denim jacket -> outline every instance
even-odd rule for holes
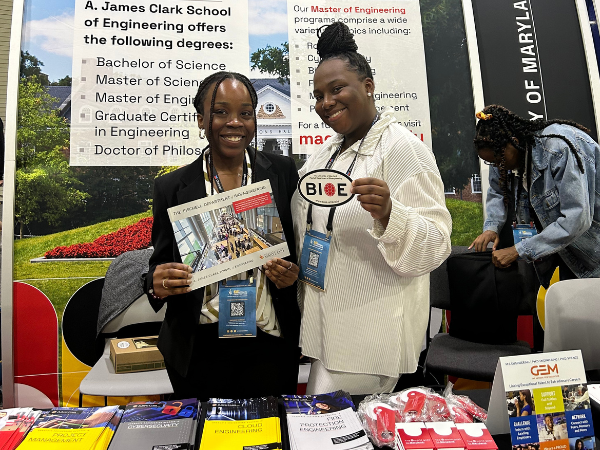
[[[578,278],[600,277],[600,147],[590,136],[576,128],[566,125],[554,124],[537,133],[532,151],[531,178],[531,188],[517,201],[517,209],[527,211],[527,206],[533,208],[543,228],[540,233],[517,244],[516,249],[521,257],[529,261],[535,261],[557,252]],[[487,216],[483,229],[499,232],[507,219],[501,191],[499,185],[499,170],[492,166],[489,175],[490,187],[487,194]],[[573,144],[584,166],[585,173],[581,173],[573,153],[562,139],[543,136],[551,134],[562,135]]]

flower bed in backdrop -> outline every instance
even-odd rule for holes
[[[68,246],[59,246],[45,253],[46,259],[69,258],[87,258],[116,257],[128,251],[143,249],[151,246],[151,233],[153,218],[147,217],[134,224],[124,227],[112,233],[106,234],[99,237],[91,243],[81,243]]]

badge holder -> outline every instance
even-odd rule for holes
[[[257,330],[256,321],[256,282],[252,276],[247,280],[237,280],[223,281],[219,290],[219,338],[256,337]]]
[[[323,291],[325,290],[324,284],[326,268],[331,239],[332,220],[336,208],[331,208],[327,228],[327,235],[312,229],[311,224],[313,220],[307,221],[307,229],[304,239],[302,253],[300,259],[300,270],[298,279],[303,282]],[[312,219],[312,205],[309,205],[309,217]]]
[[[518,224],[515,222],[513,222],[512,227],[514,243],[515,245],[524,240],[537,235],[537,231],[532,221],[530,224]]]

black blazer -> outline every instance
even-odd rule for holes
[[[174,237],[172,226],[167,213],[167,208],[206,197],[205,181],[203,176],[202,159],[201,157],[189,165],[155,179],[153,204],[154,220],[152,234],[152,240],[154,251],[150,259],[150,266],[145,283],[146,294],[152,286],[154,271],[158,265],[171,262],[182,262]],[[204,287],[185,294],[169,297],[165,300],[156,300],[148,296],[152,306],[157,312],[166,302],[167,310],[159,335],[158,346],[166,361],[182,375],[186,376],[195,346],[203,343],[195,341],[195,330],[199,323],[204,292]],[[257,152],[255,172],[257,181],[270,180],[285,236],[289,245],[290,255],[286,260],[296,263],[297,259],[290,203],[298,182],[298,176],[294,161],[290,158],[266,153]],[[297,284],[278,290],[269,279],[273,303],[284,339],[291,345],[298,346],[300,325],[300,315],[297,299]],[[249,149],[251,161],[255,150]]]

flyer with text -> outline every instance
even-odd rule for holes
[[[193,273],[191,288],[196,289],[257,267],[276,257],[283,258],[290,254],[269,180],[265,180],[198,200],[169,208],[168,212],[183,263],[192,267]]]
[[[563,352],[547,353],[501,358],[501,364],[512,445],[513,449],[542,450],[595,450],[595,442],[590,403],[584,366],[580,350]]]

